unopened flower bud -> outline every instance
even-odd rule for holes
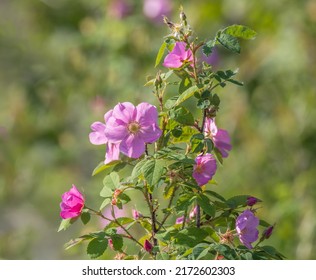
[[[261,202],[261,200],[255,197],[249,196],[247,199],[247,204],[248,206],[252,206],[256,204],[257,202]]]
[[[196,216],[197,210],[197,206],[195,206],[191,211],[189,215],[190,219],[192,219]]]
[[[148,252],[150,253],[152,251],[153,247],[151,243],[146,239],[144,245],[144,249]]]
[[[108,244],[111,249],[114,250],[113,242],[112,239],[108,239]]]
[[[117,188],[114,192],[113,197],[117,198],[122,192],[122,190],[118,189]]]
[[[112,198],[111,203],[111,205],[115,206],[117,203],[117,199],[116,198]]]
[[[265,239],[271,238],[270,237],[272,234],[274,227],[275,226],[270,226],[264,230],[262,234],[262,238]]]
[[[180,13],[180,20],[185,21],[186,21],[187,18],[184,12],[182,10]]]

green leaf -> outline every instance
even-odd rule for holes
[[[167,46],[166,42],[163,42],[159,49],[158,53],[157,54],[155,64],[155,69],[158,66],[164,54],[165,50]]]
[[[210,190],[205,190],[204,193],[208,195],[216,198],[224,202],[226,202],[226,199],[222,196],[215,192]]]
[[[248,199],[249,195],[237,195],[239,196],[235,196],[230,198],[226,201],[226,204],[232,209],[234,209],[240,206],[246,206],[247,204],[247,197]]]
[[[194,128],[187,126],[186,126],[182,128],[182,133],[179,137],[175,138],[172,139],[172,142],[175,143],[185,143],[189,142],[193,134],[196,134],[197,130]]]
[[[176,209],[177,211],[181,211],[186,209],[193,203],[196,198],[195,196],[189,193],[182,195],[177,199],[176,205]]]
[[[207,57],[211,55],[209,54],[211,54],[216,43],[216,41],[215,40],[211,40],[207,42],[203,45],[202,50],[203,52]]]
[[[253,30],[246,26],[240,25],[232,25],[227,27],[222,31],[222,32],[229,35],[240,38],[248,40],[250,39],[254,39],[256,37],[257,33]]]
[[[133,169],[131,176],[132,180],[133,179],[139,178],[142,174],[142,168],[147,161],[147,160],[144,159],[142,160],[136,164],[134,168]]]
[[[78,219],[76,218],[70,218],[68,219],[62,219],[62,220],[58,229],[58,232],[62,231],[60,230],[65,230]]]
[[[198,108],[203,110],[204,109],[209,108],[209,107],[211,103],[209,99],[202,99],[202,98],[198,100],[197,105]]]
[[[150,187],[151,186],[155,186],[161,178],[161,177],[163,174],[165,167],[165,163],[163,160],[155,159],[150,159],[152,160],[148,160],[144,165],[143,164],[142,171],[146,180]]]
[[[241,50],[239,42],[237,38],[229,34],[228,34],[221,32],[220,32],[217,37],[217,41],[222,45],[229,50],[234,52],[236,53],[240,53],[240,49]]]
[[[260,219],[259,224],[264,227],[269,227],[272,225],[264,220]]]
[[[201,85],[194,85],[183,92],[179,97],[174,105],[174,106],[178,106],[179,105],[194,95],[195,92],[201,92],[203,90],[203,86]]]
[[[115,250],[120,251],[122,249],[123,245],[123,240],[122,236],[116,234],[116,235],[111,236],[112,242],[113,242],[113,246]]]
[[[85,240],[90,239],[88,238],[84,238],[78,237],[80,238],[73,239],[68,242],[65,244],[64,245],[64,249],[67,250],[79,244]]]
[[[185,246],[189,247],[193,247],[195,246],[206,238],[208,235],[207,231],[201,228],[191,227],[193,228],[188,228],[184,229],[179,232],[174,236],[175,242],[176,244]]]
[[[89,222],[91,217],[90,213],[86,212],[82,212],[81,217],[80,215],[81,219],[81,220],[85,226],[88,222]]]
[[[99,163],[99,164],[93,171],[92,176],[93,176],[103,171],[113,167],[122,161],[119,160],[115,160],[110,162],[106,164],[105,165],[103,161]]]
[[[177,96],[174,96],[169,99],[165,102],[165,108],[169,110],[169,109],[173,108],[175,103],[176,103],[176,100],[180,97],[176,95]]]
[[[105,198],[101,205],[99,209],[100,210],[101,210],[107,206],[111,201],[111,199],[110,198],[106,198],[106,200]]]
[[[192,83],[189,77],[184,77],[181,81],[179,88],[179,93],[181,94],[186,90],[192,86]]]
[[[103,254],[107,248],[108,244],[108,240],[106,239],[100,239],[94,238],[96,239],[91,240],[88,245],[87,248],[87,254],[88,254],[90,258],[94,259],[99,257],[103,255]]]
[[[104,178],[103,183],[104,186],[109,188],[113,190],[119,188],[120,186],[120,180],[119,176],[117,172],[112,172]]]
[[[180,106],[182,107],[177,107],[170,111],[170,117],[179,123],[185,125],[189,126],[194,125],[194,118],[192,114],[189,110],[184,107]]]
[[[194,134],[191,138],[190,140],[191,144],[191,151],[194,153],[198,152],[202,150],[204,146],[204,135],[200,133],[196,134]]]
[[[113,192],[109,187],[105,186],[104,186],[100,193],[101,198],[102,197],[106,197],[107,198],[112,197],[113,193]]]
[[[122,202],[123,203],[125,204],[129,202],[130,200],[131,202],[131,199],[128,195],[124,193],[120,193],[120,195],[118,197]]]
[[[215,215],[215,211],[216,211],[215,207],[211,202],[208,197],[202,194],[199,194],[197,197],[197,202],[206,214],[212,217],[216,216]]]

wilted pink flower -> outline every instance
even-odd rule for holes
[[[144,0],[143,11],[145,15],[146,16],[150,19],[154,21],[154,22],[161,23],[163,22],[163,16],[167,16],[171,11],[171,5],[170,0]]]
[[[75,217],[80,216],[81,213],[84,206],[85,200],[81,193],[78,190],[75,185],[72,185],[72,187],[69,192],[65,192],[62,196],[62,201],[60,205],[61,210],[60,215],[62,219],[74,218]]]
[[[175,223],[178,224],[183,224],[184,218],[184,216],[179,217],[177,218]],[[186,219],[186,222],[189,222],[189,219]]]
[[[140,212],[134,209],[132,209],[132,215],[135,220],[142,218],[143,216]]]
[[[191,50],[190,49],[186,49],[187,47],[186,43],[182,42],[176,42],[174,47],[172,51],[165,57],[163,65],[164,66],[168,68],[179,68],[183,66],[184,64],[189,63],[190,63],[192,67],[193,63],[193,55]]]
[[[249,196],[247,199],[247,204],[248,206],[252,206],[256,204],[256,203],[261,201],[261,200],[255,197]]]
[[[109,141],[105,134],[106,124],[108,120],[112,115],[113,110],[108,111],[104,116],[105,123],[98,122],[94,122],[91,126],[92,131],[89,135],[89,139],[92,144],[97,145],[107,144],[105,159],[104,163],[106,164],[114,160],[118,160],[119,158],[119,143],[113,143]]]
[[[240,240],[242,244],[244,244],[248,249],[252,249],[253,248],[251,244],[251,243],[256,241],[258,238],[259,230],[258,232],[257,227],[259,224],[259,220],[253,213],[253,212],[248,209],[247,209],[237,217],[236,222],[236,229]]]
[[[197,156],[195,160],[196,164],[194,165],[192,177],[193,176],[199,186],[202,186],[208,183],[212,178],[216,172],[217,166],[215,158],[211,154],[207,153],[206,154]]]
[[[152,251],[153,247],[153,245],[146,239],[144,243],[144,248],[146,251],[150,253]]]
[[[119,150],[128,157],[137,158],[141,156],[145,151],[145,144],[154,142],[159,139],[162,132],[158,126],[158,113],[156,107],[145,102],[141,103],[135,107],[134,105],[128,102],[124,102],[115,106],[110,117],[107,120],[104,133],[109,142],[119,146]]]
[[[224,158],[228,157],[228,152],[232,149],[230,137],[227,131],[222,129],[218,129],[215,123],[215,119],[213,118],[206,118],[205,122],[204,129],[205,136],[210,138],[213,142],[215,147],[219,150],[221,154]]]
[[[191,211],[189,215],[190,219],[192,219],[196,216],[197,212],[197,206],[195,206]]]

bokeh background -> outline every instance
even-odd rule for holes
[[[120,101],[155,102],[150,88],[143,87],[147,75],[155,75],[154,62],[158,48],[169,31],[161,22],[161,13],[177,21],[179,6],[183,5],[190,23],[200,38],[212,38],[217,30],[234,23],[247,25],[257,31],[258,35],[255,41],[242,42],[242,53],[237,56],[219,48],[213,65],[219,69],[241,69],[237,77],[246,83],[241,88],[230,85],[220,92],[222,103],[218,124],[230,132],[234,149],[216,176],[219,185],[215,189],[227,197],[243,193],[260,197],[264,202],[258,212],[259,216],[276,225],[275,232],[266,243],[274,246],[290,259],[316,259],[316,156],[316,67],[316,0],[264,0],[260,1],[232,0],[197,0],[193,1],[143,0],[136,1],[120,0],[0,0],[0,259],[85,259],[85,245],[65,251],[63,243],[87,230],[96,228],[98,222],[93,222],[83,229],[78,221],[70,230],[58,233],[60,195],[75,183],[85,194],[91,206],[98,206],[102,201],[98,194],[102,186],[102,175],[91,177],[92,170],[104,158],[104,147],[90,145],[88,139],[89,125],[96,120],[102,121],[105,112]]]

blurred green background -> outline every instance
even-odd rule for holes
[[[88,138],[90,124],[97,120],[102,121],[105,112],[119,102],[127,100],[136,103],[143,101],[156,103],[150,88],[143,87],[147,75],[155,75],[154,62],[158,48],[169,31],[161,22],[161,12],[177,22],[179,6],[183,5],[190,23],[200,38],[212,38],[218,29],[234,23],[247,25],[258,32],[256,40],[242,43],[242,54],[237,56],[218,48],[218,69],[241,69],[237,77],[246,84],[240,88],[230,85],[218,92],[223,100],[218,122],[219,126],[228,130],[232,136],[233,150],[216,176],[219,183],[215,190],[228,197],[246,192],[264,200],[258,215],[271,223],[276,222],[275,232],[266,243],[275,246],[290,259],[316,259],[316,187],[316,100],[315,96],[316,56],[316,0],[264,0],[260,1],[230,0],[161,1],[139,1],[117,0],[0,0],[0,259],[85,259],[85,245],[64,252],[63,243],[83,232],[96,229],[96,223],[89,224],[89,228],[82,227],[78,221],[70,230],[58,233],[60,196],[74,184],[84,191],[89,205],[97,207],[102,201],[98,194],[102,186],[102,176],[91,177],[92,170],[104,157],[104,147],[90,145]]]

